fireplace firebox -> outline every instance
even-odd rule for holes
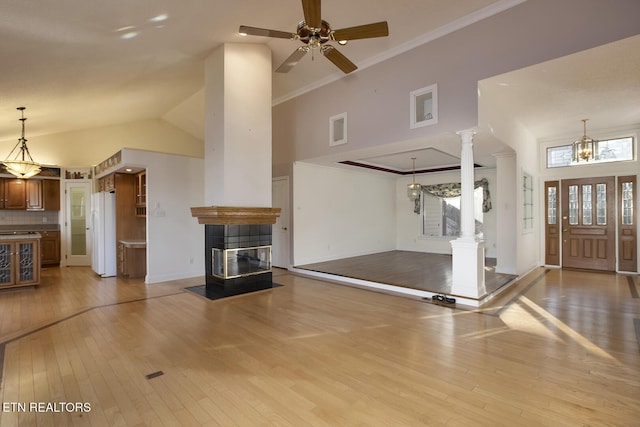
[[[271,267],[271,246],[272,240],[270,224],[245,225],[234,224],[222,225],[216,225],[206,224],[205,230],[206,286],[221,286],[227,289],[240,288],[237,290],[247,290],[244,288],[254,288],[271,287],[272,272]]]
[[[271,246],[262,246],[258,247],[231,249],[224,250],[213,248],[212,261],[212,275],[219,278],[228,279],[252,275],[260,274],[271,271]]]

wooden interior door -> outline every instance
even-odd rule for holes
[[[615,249],[615,177],[602,177],[600,178],[591,178],[563,180],[562,184],[562,267],[614,271],[616,262]]]

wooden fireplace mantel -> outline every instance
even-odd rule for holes
[[[208,206],[206,207],[191,207],[192,216],[198,218],[199,224],[213,224],[217,225],[236,224],[274,224],[281,213],[281,208],[247,207],[217,206]]]

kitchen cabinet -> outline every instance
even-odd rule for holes
[[[0,288],[6,288],[24,286],[30,286],[38,284],[40,279],[40,246],[39,248],[40,239],[26,235],[0,236]]]
[[[118,275],[128,278],[138,278],[146,276],[146,242],[130,241],[119,241],[118,246]]]
[[[60,199],[61,193],[59,180],[53,180],[42,180],[42,190],[43,206],[44,210],[51,211],[60,211]]]
[[[136,175],[136,179],[135,186],[136,190],[135,211],[135,215],[138,217],[146,217],[147,208],[146,205],[146,170],[145,172],[141,172]]]
[[[25,210],[27,207],[26,194],[27,196],[26,185],[26,180],[20,179],[0,178],[0,209]]]
[[[99,192],[114,192],[115,190],[115,174],[111,174],[106,176],[99,179],[98,178],[98,183],[97,188]]]
[[[43,184],[41,180],[26,180],[25,184],[26,186],[26,197],[27,195],[26,204],[27,202],[26,210],[44,210],[43,192],[42,188]]]
[[[0,178],[0,209],[24,210],[37,211],[47,210],[60,211],[60,181],[51,179],[46,180],[38,179],[27,179],[29,180],[18,179]]]
[[[41,254],[41,265],[43,266],[60,265],[60,231],[40,231],[41,238],[40,242]]]

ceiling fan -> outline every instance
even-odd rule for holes
[[[244,26],[240,26],[239,30],[240,34],[297,40],[305,43],[293,52],[275,71],[281,73],[285,73],[291,70],[310,50],[317,49],[336,66],[346,74],[358,69],[356,65],[334,47],[326,43],[330,41],[336,41],[342,45],[351,40],[388,36],[388,25],[385,21],[336,30],[332,29],[327,21],[321,19],[321,0],[302,0],[302,6],[305,19],[299,23],[295,33]]]

